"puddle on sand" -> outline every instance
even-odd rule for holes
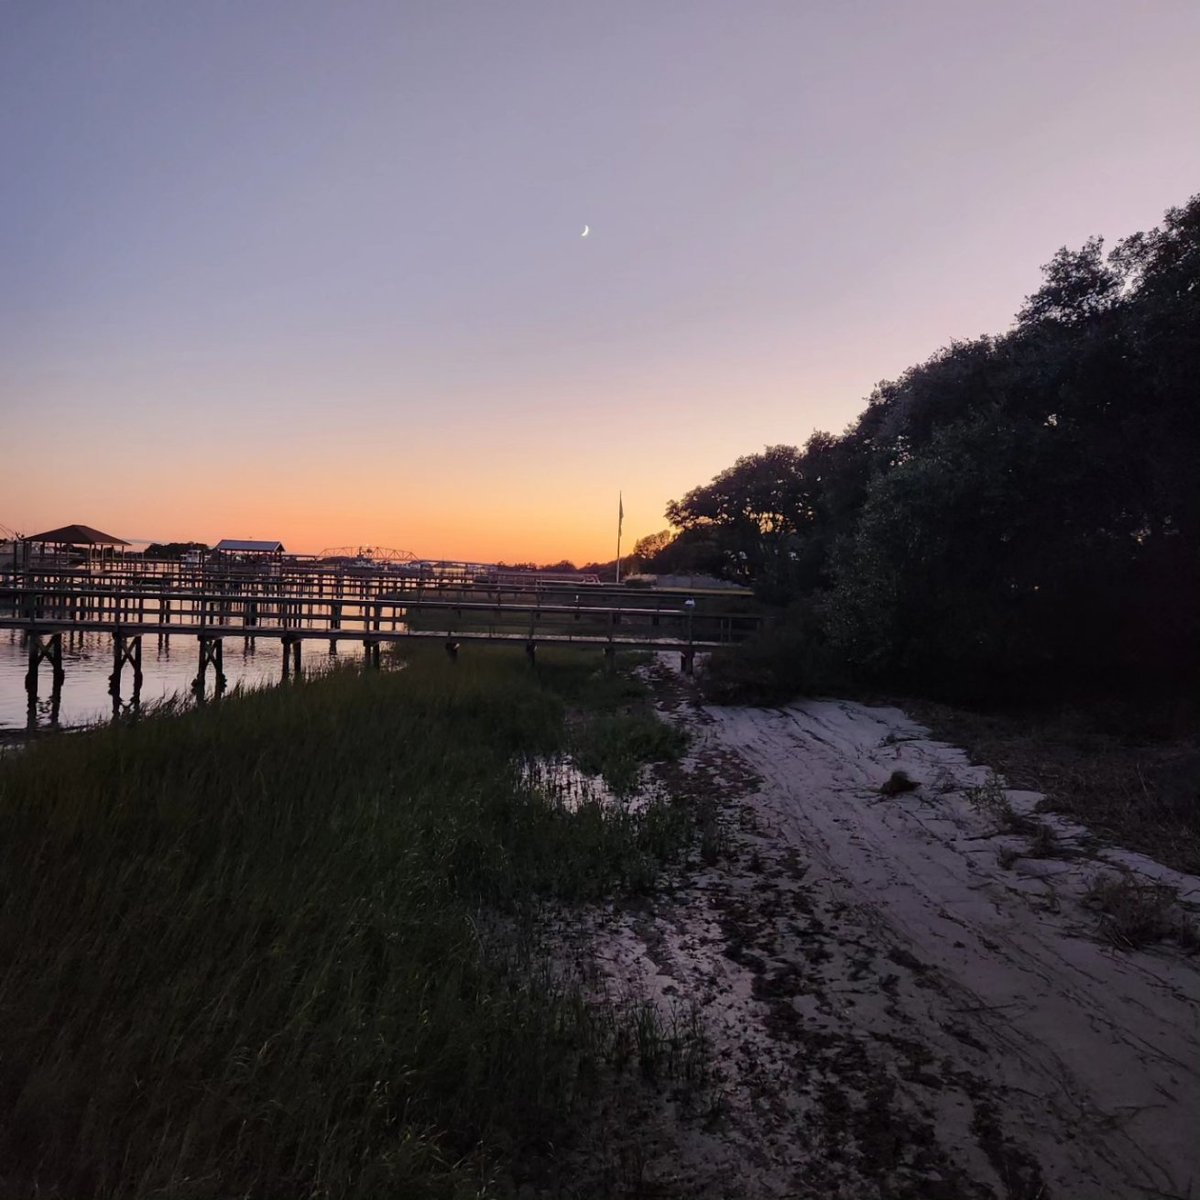
[[[571,811],[576,811],[588,804],[595,804],[607,809],[632,813],[643,812],[654,798],[644,775],[638,786],[627,796],[618,796],[610,789],[601,776],[587,773],[567,754],[523,759],[518,763],[518,776],[522,785],[541,794],[549,801]]]

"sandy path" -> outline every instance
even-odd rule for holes
[[[1096,917],[1082,902],[1087,883],[1109,862],[1178,888],[1185,901],[1200,902],[1200,881],[1121,852],[1083,853],[1079,827],[1042,814],[1057,836],[1032,858],[1030,837],[1001,831],[996,813],[967,794],[989,775],[894,709],[812,700],[781,709],[675,708],[694,733],[691,769],[703,784],[739,798],[725,853],[689,887],[649,913],[612,915],[599,950],[608,978],[664,1004],[696,1001],[724,1066],[718,1115],[687,1124],[682,1140],[666,1138],[646,1168],[650,1183],[710,1196],[1112,1197],[1200,1195],[1200,963],[1169,944],[1151,951],[1114,951],[1095,937]],[[887,799],[878,788],[898,768],[922,786]],[[1012,809],[1028,813],[1039,796],[1008,791]]]

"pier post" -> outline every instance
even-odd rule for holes
[[[448,656],[453,663],[457,663],[458,659],[459,643],[452,640],[445,641],[445,649]]]
[[[226,678],[223,672],[223,645],[220,637],[203,634],[198,636],[199,648],[199,670],[192,686],[198,700],[203,700],[205,693],[205,685],[208,664],[214,667],[214,690],[216,695],[223,693],[226,687]]]
[[[258,599],[246,600],[243,623],[248,632],[244,635],[244,650],[251,650],[255,649],[255,635],[249,631],[258,626]]]
[[[283,637],[282,642],[283,650],[282,677],[287,680],[293,673],[298,678],[301,673],[301,639],[297,637]]]
[[[531,640],[526,643],[525,652],[531,666],[536,668],[536,642]]]
[[[133,689],[131,699],[131,704],[135,710],[140,707],[140,694],[143,680],[142,663],[142,636],[138,635],[131,639],[131,643],[127,652],[127,658],[133,668]]]
[[[681,653],[681,665],[682,673],[688,676],[694,675],[694,658],[695,652],[693,647],[689,646],[683,649]]]
[[[62,663],[62,634],[57,632],[47,635],[32,632],[27,636],[28,656],[28,667],[25,683],[31,709],[36,706],[38,691],[39,668],[42,661],[50,662],[52,675],[52,697],[60,695],[65,673]]]
[[[114,701],[114,715],[119,704],[121,686],[121,676],[124,663],[124,635],[118,630],[113,632],[113,669],[109,677],[109,685],[108,690]]]
[[[62,634],[52,634],[50,640],[50,659],[52,667],[52,677],[54,690],[60,690],[65,678],[65,673],[62,662]]]
[[[131,700],[132,705],[136,707],[140,704],[140,693],[143,681],[142,662],[142,638],[141,634],[130,637],[118,629],[113,636],[113,671],[109,678],[109,692],[113,699],[113,707],[114,717],[121,707],[121,683],[124,665],[129,664],[133,672],[133,690]]]
[[[604,654],[606,671],[611,675],[615,670],[615,647],[611,644],[604,647]]]
[[[364,662],[367,667],[376,670],[380,669],[381,663],[381,649],[379,641],[364,640],[363,644],[364,648]]]

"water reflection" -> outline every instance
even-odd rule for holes
[[[133,660],[126,658],[118,672],[112,634],[68,631],[61,634],[61,676],[56,675],[52,658],[44,657],[38,662],[37,698],[31,699],[25,688],[29,664],[29,645],[20,630],[0,630],[0,731],[34,730],[94,723],[118,717],[134,717],[147,707],[175,698],[199,698],[201,654],[196,635],[145,636],[140,647],[140,687]],[[221,648],[220,671],[227,689],[275,684],[284,676],[283,652],[278,640],[226,638]],[[331,655],[324,641],[308,641],[303,650],[305,669],[319,669],[361,654],[361,648]],[[216,693],[212,659],[204,672],[203,695],[210,700]]]

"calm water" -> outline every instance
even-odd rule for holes
[[[67,727],[112,717],[112,700],[108,693],[108,682],[112,669],[112,637],[104,633],[77,633],[63,637],[63,663],[65,675],[57,721]],[[141,700],[144,705],[177,694],[188,697],[198,669],[198,648],[195,636],[175,635],[161,649],[153,635],[143,639]],[[19,631],[0,630],[0,731],[24,730],[28,723],[28,711],[24,680],[28,664]],[[243,651],[242,638],[228,638],[224,644],[224,671],[229,689],[236,685],[257,686],[278,682],[282,672],[282,652],[279,640],[259,639],[256,651]],[[306,669],[322,667],[333,662],[360,661],[363,652],[356,642],[343,642],[340,655],[331,656],[324,640],[305,641],[302,660]],[[50,726],[52,678],[49,662],[40,665],[37,723],[40,728]],[[127,664],[122,675],[123,699],[128,700],[132,689],[132,670]],[[208,688],[211,696],[213,671],[208,668]]]

